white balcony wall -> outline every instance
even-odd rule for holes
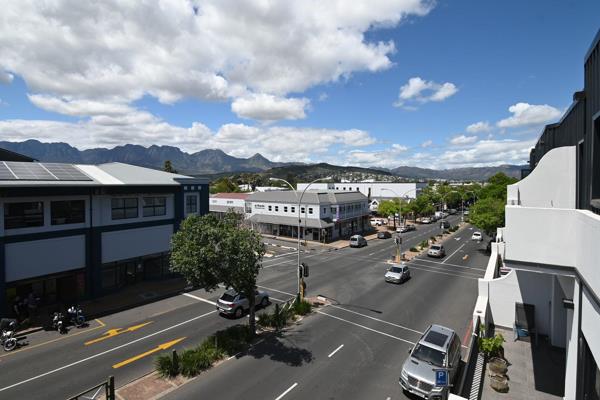
[[[575,256],[575,262],[578,270],[589,286],[598,294],[600,294],[600,216],[586,210],[573,210],[574,222],[577,228],[575,238],[577,247],[574,252]]]
[[[507,205],[520,205],[524,207],[565,208],[574,209],[576,204],[576,150],[575,146],[552,148],[540,161],[537,167],[524,179],[507,187]]]

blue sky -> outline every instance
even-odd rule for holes
[[[393,168],[402,165],[443,168],[524,163],[544,124],[557,121],[569,105],[573,92],[583,87],[583,58],[599,27],[600,1],[455,1],[385,0],[324,2],[309,0],[300,3],[249,1],[242,6],[233,0],[209,1],[166,0],[159,3],[71,4],[59,1],[52,7],[26,1],[10,4],[0,21],[0,138],[7,140],[37,139],[48,142],[64,141],[79,148],[110,147],[125,143],[171,145],[188,152],[217,147],[232,155],[246,157],[258,152],[273,160],[335,163]]]

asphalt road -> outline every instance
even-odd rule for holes
[[[323,308],[282,337],[259,343],[247,355],[226,362],[173,393],[170,398],[220,397],[258,399],[274,399],[297,382],[284,398],[403,398],[397,383],[399,368],[409,348],[430,323],[439,323],[455,329],[462,337],[467,331],[477,292],[477,278],[483,276],[488,257],[480,251],[486,244],[470,241],[471,231],[466,227],[445,243],[447,257],[440,260],[422,257],[410,263],[412,279],[401,285],[386,284],[383,279],[387,261],[394,253],[393,240],[373,240],[366,248],[331,251],[314,250],[302,254],[302,260],[311,266],[307,295],[321,294],[333,300],[334,305]],[[0,354],[0,398],[62,399],[94,385],[113,374],[119,387],[152,370],[154,353],[135,359],[140,355],[179,339],[170,349],[191,347],[219,329],[245,321],[227,319],[217,315],[212,304],[222,292],[207,293],[199,290],[112,315],[91,323],[89,327],[62,335],[52,332],[39,332],[27,338],[29,345],[11,353]],[[273,247],[273,256],[265,260],[258,284],[270,292],[273,301],[286,300],[296,292],[296,255],[291,249]],[[438,232],[439,225],[420,225],[417,231],[403,234],[405,249]]]

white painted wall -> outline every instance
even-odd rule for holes
[[[5,245],[6,281],[9,282],[71,270],[85,267],[85,235],[73,236],[15,243],[10,243]]]
[[[551,208],[532,208],[516,206],[506,206],[505,211],[506,226],[503,232],[503,237],[506,244],[505,251],[505,259],[518,261],[575,267],[576,255],[578,251],[590,251],[581,248],[577,233],[576,221],[573,217],[575,210]],[[600,248],[596,247],[595,251],[599,252]]]
[[[507,205],[520,205],[526,207],[567,208],[574,209],[576,204],[576,146],[554,148],[545,154],[535,169],[525,178],[507,188]]]
[[[581,330],[584,335],[590,349],[594,358],[598,362],[600,362],[600,307],[594,304],[588,292],[584,288],[582,295],[582,302],[581,307],[582,311],[581,316]]]
[[[245,199],[233,198],[211,197],[209,199],[209,205],[212,205],[228,207],[238,207],[243,209],[245,206]]]
[[[569,400],[576,400],[577,380],[577,357],[578,335],[578,318],[580,306],[576,300],[573,310],[567,310],[566,327],[566,359],[565,382],[565,394],[564,399]],[[574,283],[574,292],[578,297],[579,289],[579,285],[576,280]]]
[[[156,253],[165,252],[170,250],[170,240],[173,233],[173,225],[161,225],[161,226],[106,232],[102,233],[102,263],[104,263],[138,257]]]
[[[574,225],[576,226],[575,236],[576,246],[573,252],[577,269],[596,294],[600,297],[600,216],[586,210],[577,210],[573,212]]]

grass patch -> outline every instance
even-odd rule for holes
[[[411,247],[410,250],[412,252],[418,252],[418,249],[415,247]]]

